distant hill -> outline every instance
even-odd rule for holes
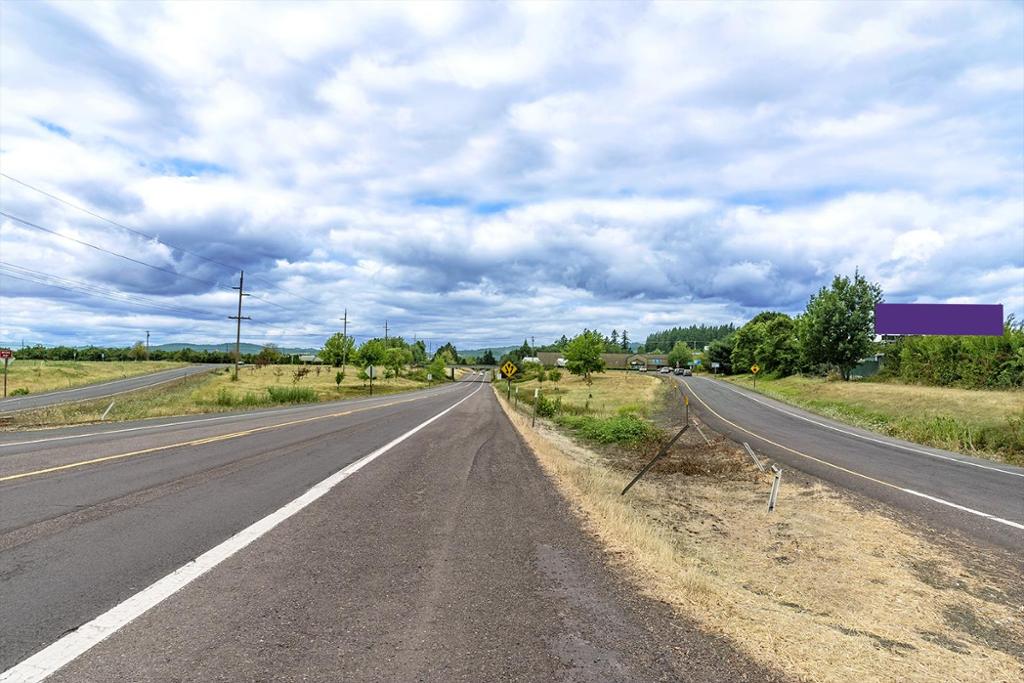
[[[169,343],[152,346],[151,349],[172,352],[188,348],[197,351],[234,351],[234,343],[221,344],[197,343]],[[306,347],[279,347],[280,352],[286,354],[310,354],[318,352],[320,348]],[[259,353],[263,346],[247,343],[242,343],[239,350],[244,354],[252,354]]]
[[[467,357],[479,357],[485,353],[489,349],[496,358],[497,358],[509,351],[519,348],[519,346],[497,346],[493,347],[486,347],[475,349],[458,349],[460,356]]]

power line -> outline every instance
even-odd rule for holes
[[[74,293],[83,294],[112,301],[119,303],[133,303],[150,308],[158,309],[173,313],[181,313],[182,311],[166,307],[156,303],[147,303],[139,301],[128,301],[97,292],[85,291],[81,288],[48,282],[40,279],[18,275],[8,272],[4,272],[1,277],[9,278],[55,288]],[[212,321],[212,318],[204,318],[205,320]],[[195,313],[188,312],[189,316]]]
[[[0,210],[0,215],[4,216],[21,224],[62,238],[97,250],[104,253],[162,272],[179,277],[185,278],[216,288],[224,289],[231,291],[232,287],[179,272],[139,260],[134,258],[50,229]],[[262,297],[250,295],[255,299],[284,310],[294,312],[293,310]]]
[[[155,241],[168,247],[203,260],[235,271],[243,269],[239,266],[229,264],[199,254],[168,242],[154,235],[125,225],[30,184],[0,171],[1,176],[22,186],[123,230]],[[251,280],[257,280],[272,288],[308,302],[319,305],[318,302],[298,294],[278,285],[269,282],[262,278],[251,276]]]
[[[85,293],[94,293],[100,296],[123,302],[141,303],[150,306],[158,307],[166,310],[200,317],[209,315],[209,313],[156,300],[136,294],[105,287],[95,284],[58,276],[0,261],[0,267],[19,275],[39,278],[43,278],[40,284],[48,284],[47,280],[54,280],[62,284],[81,289]]]
[[[83,240],[72,237],[12,215],[0,209],[0,214],[23,225],[66,239],[116,257],[159,271],[179,277],[187,278],[203,284],[230,290],[230,287],[182,273],[145,262],[107,249]]]

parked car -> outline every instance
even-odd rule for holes
[[[673,372],[676,375],[683,375],[685,370],[685,369],[680,367],[674,369]]]
[[[663,367],[658,371],[662,374],[668,374],[671,372],[671,368],[666,366],[667,367]]]
[[[682,374],[685,376],[692,376],[692,370],[688,368],[684,368]]]
[[[638,368],[638,372],[642,372],[646,373],[647,371],[647,370],[646,366],[641,366]]]

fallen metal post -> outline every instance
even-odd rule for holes
[[[768,503],[768,512],[772,512],[775,509],[781,481],[782,470],[776,466],[772,464],[772,470],[774,473],[774,477]]]
[[[743,445],[750,456],[758,468],[762,473],[768,473],[764,466],[761,462],[757,457],[747,442],[744,442]]]
[[[108,407],[107,408],[104,412],[101,417],[101,421],[106,419],[108,414],[111,410],[114,405],[115,401],[112,400]]]
[[[634,484],[655,465],[658,460],[665,456],[670,448],[681,435],[688,429],[689,425],[687,424],[659,451],[629,483],[623,490],[620,495],[625,495]]]

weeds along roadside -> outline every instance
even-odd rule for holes
[[[334,372],[322,372],[317,386],[303,386],[300,379],[294,382],[283,371],[280,376],[274,376],[271,369],[263,369],[264,386],[254,386],[256,373],[246,376],[247,369],[243,369],[240,382],[233,382],[228,369],[219,369],[167,383],[155,388],[140,390],[105,398],[63,404],[0,416],[0,430],[6,431],[86,424],[104,421],[115,422],[158,417],[224,412],[292,404],[321,402],[369,396],[369,387],[349,368],[350,375],[345,384],[334,384]],[[399,393],[426,387],[428,383],[403,378],[373,383],[373,396]]]
[[[534,418],[530,401],[508,402],[505,383],[494,385],[501,405],[554,483],[605,549],[609,558],[639,590],[671,605],[680,615],[730,639],[749,655],[800,680],[826,681],[959,680],[1016,681],[1024,674],[1024,625],[1020,619],[1022,591],[1012,588],[1014,571],[997,576],[963,564],[961,557],[908,531],[892,518],[851,502],[851,498],[819,482],[787,480],[777,512],[765,512],[766,485],[739,447],[711,431],[709,443],[691,429],[680,451],[660,463],[624,498],[621,488],[656,447],[652,443],[635,449],[598,444],[559,426],[554,419]]]
[[[1024,391],[922,386],[876,381],[834,382],[798,376],[777,379],[770,377],[759,378],[755,389],[750,376],[730,376],[726,381],[821,415],[892,437],[1024,467]]]

